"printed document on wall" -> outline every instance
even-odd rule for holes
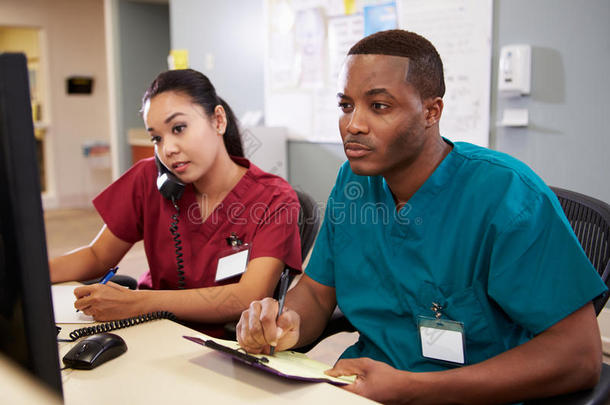
[[[442,135],[453,141],[466,141],[487,147],[489,143],[489,123],[491,68],[492,0],[402,0],[397,3],[399,18],[399,27],[420,34],[432,42],[437,49],[443,61],[445,74],[446,90],[444,98],[444,108],[440,126]]]

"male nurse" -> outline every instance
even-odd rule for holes
[[[552,191],[526,165],[510,156],[463,142],[452,142],[440,135],[439,124],[443,111],[444,79],[441,59],[431,43],[417,34],[399,29],[369,35],[350,49],[338,85],[339,127],[348,162],[342,166],[328,202],[325,218],[304,276],[288,294],[283,313],[277,318],[278,303],[270,298],[253,302],[242,315],[237,328],[239,343],[250,353],[268,353],[271,345],[283,350],[307,344],[321,334],[336,304],[359,332],[359,340],[345,351],[329,375],[357,375],[356,381],[345,389],[381,402],[430,403],[511,403],[530,398],[550,396],[592,387],[598,381],[601,364],[601,340],[591,300],[605,291],[605,286],[584,253]]]

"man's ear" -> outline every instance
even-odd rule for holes
[[[217,105],[214,110],[214,125],[216,130],[218,134],[222,135],[225,133],[227,125],[226,113],[224,109],[221,105]]]
[[[442,97],[436,97],[434,98],[430,98],[425,101],[426,115],[425,114],[426,124],[427,128],[431,127],[439,123],[442,113],[444,105]]]

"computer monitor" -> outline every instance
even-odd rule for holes
[[[57,335],[52,306],[50,283],[38,170],[37,166],[26,60],[23,54],[0,53],[0,263],[0,352],[19,363],[58,394],[62,395],[61,377],[57,343]]]

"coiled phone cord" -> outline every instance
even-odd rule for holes
[[[81,328],[73,331],[69,334],[71,341],[75,341],[82,337],[129,327],[157,319],[168,319],[174,321],[178,320],[172,312],[166,311],[158,311],[139,315],[129,318],[118,320],[116,320],[93,326]]]
[[[172,216],[172,222],[169,229],[173,237],[175,250],[177,268],[178,278],[178,289],[185,289],[185,275],[183,262],[182,255],[183,257],[180,235],[178,232],[179,210],[176,200],[172,196],[172,202],[177,212]]]

